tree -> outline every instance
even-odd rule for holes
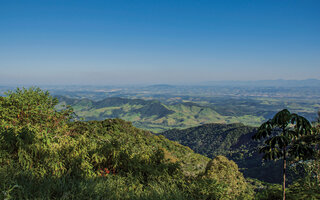
[[[12,163],[6,167],[10,167],[15,165],[37,175],[41,174],[41,176],[47,174],[49,170],[57,172],[58,166],[62,166],[59,162],[59,155],[57,151],[58,145],[52,146],[58,142],[52,143],[54,141],[71,138],[62,136],[66,135],[70,132],[69,129],[70,120],[72,117],[72,109],[70,108],[63,109],[58,111],[55,107],[58,103],[57,99],[52,97],[48,92],[43,91],[39,88],[32,87],[28,89],[23,88],[5,93],[6,97],[0,97],[0,158],[0,167],[4,165],[5,158],[7,163]],[[59,143],[59,145],[65,144],[64,141]],[[48,166],[52,163],[52,167]]]
[[[262,124],[259,128],[257,132],[252,138],[255,140],[259,140],[266,137],[265,146],[260,149],[260,153],[263,153],[263,159],[270,160],[283,159],[283,200],[285,200],[286,178],[286,162],[288,158],[294,158],[305,159],[310,158],[313,154],[313,150],[312,146],[308,145],[308,140],[305,139],[311,134],[311,125],[309,121],[303,117],[299,115],[289,112],[286,108],[276,114],[273,118]]]
[[[315,175],[317,184],[320,189],[320,109],[318,112],[318,116],[317,120],[314,124],[313,129],[313,133],[312,138],[314,146],[315,154],[313,164],[313,171]]]
[[[209,161],[207,165],[203,176],[201,177],[205,180],[212,180],[216,184],[221,184],[220,191],[213,191],[213,199],[244,199],[249,200],[247,199],[252,199],[253,195],[253,190],[247,182],[243,175],[239,170],[237,165],[234,161],[230,160],[223,156],[220,155]],[[220,196],[214,193],[220,193]],[[216,190],[220,187],[216,186]],[[210,198],[205,198],[208,199]]]
[[[22,88],[23,89],[18,88],[14,91],[10,91],[5,93],[6,96],[0,98],[0,125],[3,127],[13,128],[17,129],[26,126],[38,126],[41,130],[46,129],[49,133],[53,129],[57,127],[61,127],[73,117],[72,115],[73,111],[70,107],[58,111],[55,107],[58,103],[58,100],[50,95],[48,91],[42,91],[40,88],[32,87],[28,89]]]

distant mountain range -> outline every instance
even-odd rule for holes
[[[290,80],[278,79],[276,80],[267,80],[247,81],[210,81],[202,83],[201,85],[209,85],[216,86],[214,85],[221,86],[251,86],[258,87],[256,86],[265,87],[320,87],[320,80],[316,79],[295,80]]]

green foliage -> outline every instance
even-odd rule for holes
[[[320,199],[320,186],[318,185],[310,185],[310,182],[302,180],[303,181],[297,181],[289,186],[288,199],[301,199],[316,200]]]
[[[262,162],[258,153],[258,149],[263,143],[258,141],[254,141],[250,138],[256,133],[257,129],[253,127],[246,126],[238,123],[239,124],[207,124],[182,130],[174,129],[159,133],[171,140],[177,141],[182,144],[188,146],[197,153],[213,158],[218,155],[223,155],[236,162],[240,169],[246,177],[257,178],[257,179],[273,183],[277,183],[281,182],[281,170],[280,172],[281,165],[279,162],[275,163],[266,161]]]
[[[256,194],[256,199],[263,200],[278,200],[282,199],[282,190],[281,185],[277,184],[267,184],[267,185],[260,188],[259,189]]]
[[[306,142],[314,149],[314,153],[312,157],[305,161],[301,161],[296,163],[290,167],[295,173],[295,176],[299,178],[290,186],[291,196],[296,199],[320,199],[320,141],[320,130],[319,121],[312,124],[314,125],[312,131],[314,133],[304,138],[304,142]],[[318,113],[318,114],[320,118],[320,113]]]
[[[259,150],[264,154],[264,159],[274,160],[280,158],[287,156],[290,158],[308,158],[312,156],[313,150],[311,146],[306,143],[305,136],[311,135],[311,125],[309,121],[303,117],[296,114],[291,114],[286,108],[276,114],[272,119],[264,123],[259,127],[258,132],[251,138],[258,140],[264,138],[268,138],[265,142],[265,146]]]
[[[225,185],[226,188],[222,194],[221,199],[250,199],[253,193],[252,189],[246,181],[241,172],[239,172],[238,167],[236,163],[227,159],[226,157],[222,156],[217,156],[212,160],[208,163],[203,177],[205,179],[209,178],[217,182],[218,184]]]
[[[306,187],[306,186],[303,182],[299,181],[296,182],[290,185],[286,191],[286,199],[291,200],[299,200],[303,199],[310,200],[316,200],[320,199],[320,192],[319,188],[311,187]],[[263,200],[278,200],[282,199],[282,189],[281,185],[277,184],[265,184],[257,190],[255,197],[256,199]]]
[[[285,199],[286,179],[286,162],[287,158],[292,159],[298,158],[299,159],[307,159],[312,157],[314,152],[312,145],[311,146],[307,139],[312,134],[311,129],[311,125],[309,121],[303,117],[296,114],[291,114],[287,109],[283,109],[283,110],[279,112],[271,119],[264,123],[259,127],[258,132],[251,138],[258,140],[264,138],[268,138],[265,142],[265,146],[260,149],[260,153],[264,154],[263,158],[269,160],[283,159],[283,199]]]
[[[181,130],[175,129],[170,130],[160,133],[160,134],[165,136],[169,139],[177,141],[182,144],[188,146],[197,152],[208,156],[212,158],[217,155],[225,155],[227,151],[236,146],[238,147],[250,140],[242,137],[247,134],[252,134],[255,132],[255,128],[246,126],[242,124],[206,124],[199,126]]]
[[[134,128],[131,123],[118,119],[108,119],[103,121],[71,122],[72,110],[66,109],[57,111],[55,107],[58,102],[47,93],[35,88],[30,89],[18,89],[14,92],[9,92],[6,97],[1,97],[0,102],[0,184],[0,199],[221,199],[228,187],[228,183],[220,182],[210,177],[200,178],[198,174],[202,174],[209,159],[193,152],[190,148],[182,146],[176,142],[172,142],[162,136],[156,136],[147,131]],[[197,196],[197,191],[202,191],[202,196]],[[244,192],[238,187],[239,194]],[[251,193],[247,199],[252,198]]]
[[[44,92],[39,89],[40,88],[20,89],[18,87],[16,91],[10,91],[5,93],[6,97],[0,97],[0,113],[1,125],[10,128],[10,127],[14,128],[15,127],[20,128],[25,125],[31,125],[40,128],[44,129],[45,127],[49,129],[48,131],[64,125],[64,123],[70,119],[72,110],[70,108],[62,110],[58,112],[53,108],[58,104],[58,100],[56,98],[52,98],[48,92]]]
[[[23,169],[36,176],[43,176],[49,173],[60,173],[65,170],[59,161],[58,152],[54,151],[63,143],[59,143],[63,136],[59,134],[66,132],[72,111],[71,109],[62,110],[58,112],[53,108],[59,102],[50,96],[48,92],[44,92],[37,88],[23,89],[18,89],[14,92],[8,92],[6,97],[2,97],[0,100],[0,149],[1,155],[4,155],[2,162],[6,162],[14,165],[19,164]],[[53,142],[55,140],[56,146],[53,146]]]

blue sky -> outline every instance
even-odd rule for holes
[[[320,0],[259,1],[254,0],[216,1],[163,0],[93,1],[83,1],[79,0],[69,1],[50,0],[46,1],[0,0],[0,84],[96,84],[100,85],[117,84],[165,83],[180,84],[219,80],[248,80],[320,78]]]

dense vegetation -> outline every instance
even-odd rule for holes
[[[237,124],[221,124],[213,123],[211,124],[206,124],[199,126],[181,130],[174,129],[160,133],[162,135],[166,136],[168,139],[177,141],[182,144],[188,146],[197,152],[212,158],[218,155],[222,155],[231,148],[238,147],[252,140],[249,138],[243,137],[248,134],[253,134],[256,130],[256,128],[250,127],[239,123]]]
[[[199,126],[181,130],[175,129],[170,130],[160,133],[169,139],[178,142],[191,148],[197,153],[213,158],[218,155],[223,155],[236,162],[240,169],[246,177],[254,178],[272,183],[280,183],[281,179],[281,171],[277,170],[282,166],[278,162],[274,163],[266,161],[262,161],[258,151],[262,143],[258,141],[254,141],[250,138],[257,132],[257,128],[246,126],[242,124],[206,124]]]
[[[282,180],[282,165],[281,160],[277,160],[284,154],[280,151],[284,144],[288,150],[288,171],[290,187],[288,197],[294,199],[316,199],[320,198],[320,167],[319,154],[320,156],[319,145],[320,138],[319,129],[319,123],[316,122],[312,130],[310,123],[304,118],[295,114],[291,114],[284,126],[280,126],[286,130],[284,137],[280,134],[282,129],[273,128],[270,125],[270,132],[266,133],[265,123],[258,129],[245,126],[242,124],[207,124],[182,130],[174,129],[160,133],[173,141],[174,140],[189,147],[197,152],[210,157],[214,157],[218,155],[224,155],[238,164],[245,176],[273,183],[280,183]],[[268,192],[259,194],[259,198],[266,199],[281,199],[281,185],[271,185],[267,184],[266,186]],[[275,136],[265,142],[263,141],[252,141],[252,137],[256,138],[260,134]],[[280,123],[279,116],[279,112],[273,120],[275,124]],[[262,160],[262,156],[277,161],[275,162]],[[259,155],[260,148],[264,155]],[[288,142],[292,139],[292,144]],[[319,121],[320,123],[320,112],[319,114]]]
[[[225,142],[225,146],[213,143],[218,152],[206,153],[215,157],[211,160],[204,156],[195,153],[189,148],[169,140],[162,136],[156,136],[147,131],[133,127],[131,123],[118,119],[108,119],[101,121],[94,121],[82,122],[73,117],[73,111],[69,107],[56,109],[58,101],[51,97],[49,93],[36,88],[18,89],[13,92],[8,92],[4,97],[0,97],[0,199],[7,199],[270,199],[279,199],[281,195],[281,186],[268,184],[252,179],[245,179],[239,170],[237,164],[223,156],[216,156],[229,148],[232,149],[247,143],[247,138],[251,133],[242,135],[238,133],[232,137],[239,139],[234,143],[228,133],[228,128],[220,127],[222,131],[217,135]],[[307,199],[318,198],[319,188],[319,160],[313,159],[295,166],[301,178],[290,186],[287,192],[288,199]],[[234,129],[239,128],[243,131],[250,131],[254,130],[239,124],[234,124]],[[316,125],[314,130],[320,130]],[[319,154],[315,158],[319,159]]]
[[[190,149],[175,142],[170,141],[162,136],[156,136],[147,131],[140,130],[134,127],[128,122],[118,119],[99,121],[81,122],[71,121],[72,111],[69,107],[58,111],[54,108],[58,102],[47,93],[35,88],[29,88],[7,93],[5,97],[0,97],[0,191],[0,199],[253,199],[253,189],[238,170],[237,165],[223,157],[219,157],[208,163],[210,159],[195,153]],[[229,174],[229,178],[216,176],[215,173]]]

